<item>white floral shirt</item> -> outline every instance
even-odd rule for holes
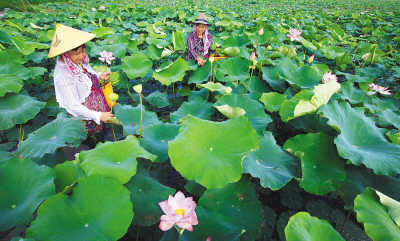
[[[79,74],[80,80],[70,72],[66,63],[62,61],[60,61],[60,57],[58,57],[54,73],[54,85],[55,89],[56,99],[60,107],[66,109],[66,111],[75,117],[79,116],[86,120],[92,120],[99,124],[100,124],[100,118],[101,112],[91,110],[82,104],[91,92],[92,83],[89,77],[79,68],[77,68],[81,70]],[[84,66],[88,71],[94,74],[99,78],[100,73],[95,72],[91,67],[89,63],[87,66]]]

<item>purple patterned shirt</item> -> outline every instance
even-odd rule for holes
[[[187,59],[190,60],[196,60],[197,56],[199,56],[199,55],[205,58],[208,58],[209,56],[209,50],[208,48],[205,55],[204,52],[204,43],[203,39],[198,38],[196,33],[195,32],[191,32],[188,37],[187,41],[188,53]],[[207,36],[208,37],[209,45],[210,46],[211,46],[213,41],[212,38],[212,36],[209,32]]]

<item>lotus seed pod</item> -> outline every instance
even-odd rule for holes
[[[135,85],[133,88],[136,93],[140,94],[142,91],[142,84],[138,84],[139,85]]]
[[[213,56],[209,57],[210,64],[211,63],[215,62],[214,61],[214,57]]]

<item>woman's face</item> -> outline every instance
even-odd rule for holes
[[[204,25],[206,24],[197,24],[196,27],[196,33],[198,36],[202,36],[204,34],[206,26]]]
[[[79,48],[78,49],[69,51],[69,56],[72,62],[76,64],[81,64],[86,56],[86,47],[83,46]]]

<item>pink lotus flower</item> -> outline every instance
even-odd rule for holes
[[[291,28],[290,30],[289,28],[289,34],[287,35],[290,39],[292,41],[297,40],[295,41],[300,41],[300,38],[299,38],[301,34],[301,31],[300,30]]]
[[[211,241],[212,240],[210,236],[208,236],[206,240],[207,241]]]
[[[115,57],[113,57],[113,53],[111,52],[103,51],[99,53],[101,54],[99,55],[102,56],[98,58],[100,61],[104,63],[105,62],[110,65],[113,59],[114,61]]]
[[[263,35],[264,33],[264,29],[265,28],[261,27],[258,32],[258,35]]]
[[[326,72],[323,76],[322,83],[324,83],[324,84],[329,82],[331,81],[335,81],[337,82],[338,80],[336,75],[332,74],[332,72],[330,71],[328,72]]]
[[[380,86],[373,83],[372,82],[369,86],[369,89],[372,91],[368,92],[368,94],[372,94],[379,93],[385,95],[391,95],[391,91],[386,87]]]
[[[370,55],[370,53],[367,53],[363,55],[362,58],[366,61],[367,61]]]
[[[184,194],[180,191],[178,191],[173,198],[170,194],[167,200],[158,203],[165,215],[162,215],[160,219],[161,221],[159,227],[162,231],[166,231],[173,227],[175,224],[183,230],[193,231],[192,225],[197,225],[198,223],[197,217],[195,212],[196,204],[191,197],[185,198]]]
[[[104,11],[106,7],[103,5],[102,4],[99,8],[99,10]]]

